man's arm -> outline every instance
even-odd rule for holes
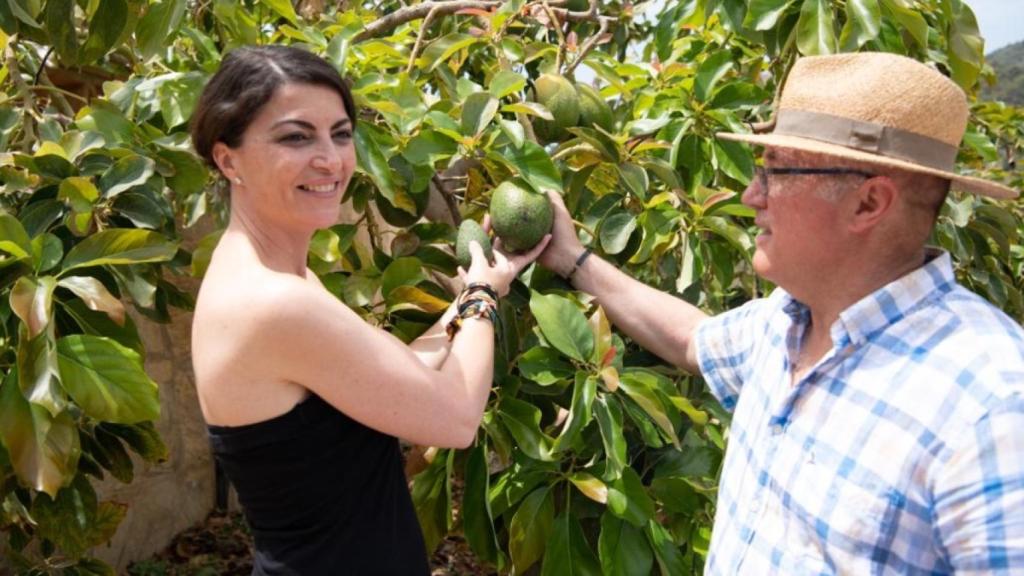
[[[576,288],[594,296],[605,311],[610,321],[639,344],[669,362],[692,373],[698,373],[696,351],[693,344],[696,327],[708,316],[687,302],[639,282],[595,255],[590,255],[572,274],[571,281]],[[577,236],[570,216],[561,198],[557,193],[551,192],[550,197],[555,216],[551,241],[539,260],[544,266],[563,276],[569,274],[584,249]]]
[[[951,447],[952,455],[939,465],[931,483],[933,502],[933,525],[949,566],[957,574],[1019,574],[1024,564],[1024,436],[1020,433],[1024,426],[1024,397],[1018,394],[1004,400],[998,408],[984,417],[964,433],[959,445]]]

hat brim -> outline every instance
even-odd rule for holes
[[[861,151],[839,145],[803,137],[772,134],[747,134],[722,132],[717,134],[718,138],[725,140],[826,154],[842,158],[936,176],[950,180],[953,189],[997,199],[1012,199],[1018,197],[1019,192],[1001,184],[978,178],[960,175],[916,164],[911,162]]]

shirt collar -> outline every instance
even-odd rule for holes
[[[926,261],[924,265],[868,295],[841,312],[838,319],[830,328],[834,348],[841,349],[849,345],[860,345],[886,327],[898,321],[921,304],[939,294],[947,292],[956,285],[951,258],[948,252],[935,248],[926,248]],[[786,294],[783,301],[783,309],[794,323],[806,322],[810,319],[808,306]]]

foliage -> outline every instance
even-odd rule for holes
[[[999,49],[986,56],[986,62],[992,69],[993,77],[988,79],[982,89],[981,95],[986,100],[1001,101],[1014,106],[1024,106],[1024,42],[1019,42]]]
[[[0,392],[0,521],[13,559],[42,572],[109,573],[87,550],[111,537],[125,509],[97,501],[88,476],[132,480],[132,462],[123,443],[149,461],[167,456],[151,424],[157,415],[156,386],[141,370],[144,351],[122,299],[147,318],[166,320],[169,306],[189,307],[192,300],[171,282],[178,273],[201,276],[217,236],[207,237],[191,254],[178,246],[179,233],[204,215],[224,216],[217,183],[188,148],[186,126],[199,90],[226,51],[245,43],[294,43],[323,54],[350,78],[362,114],[355,140],[359,167],[345,199],[363,218],[316,234],[308,261],[330,290],[365,318],[409,341],[434,321],[452,297],[437,276],[453,274],[455,227],[462,218],[480,219],[495,186],[513,177],[534,190],[562,193],[588,246],[632,275],[716,313],[768,291],[749,269],[753,222],[737,196],[752,177],[756,156],[743,145],[716,140],[715,131],[745,131],[745,121],[766,119],[773,96],[797,55],[879,49],[933,62],[970,93],[983,67],[982,46],[972,11],[959,0],[681,0],[658,3],[601,2],[573,12],[542,2],[480,0],[460,10],[387,1],[321,10],[282,1],[12,0],[0,3],[5,86],[0,118],[1,158],[0,277],[4,380]],[[415,480],[412,494],[429,545],[460,529],[479,558],[511,573],[573,574],[698,573],[708,548],[717,482],[729,419],[696,379],[681,373],[612,330],[600,306],[550,273],[535,266],[502,304],[503,322],[492,397],[474,448],[440,452]],[[1021,319],[1022,210],[972,198],[952,198],[935,238],[952,251],[964,282]],[[550,111],[532,99],[531,83],[546,72],[594,83],[612,114],[611,129],[590,125],[569,128],[563,142],[538,143],[533,122],[551,119]],[[1010,163],[1024,147],[1020,109],[979,103],[960,158],[965,169],[1023,184]],[[455,477],[463,479],[460,519],[452,517]],[[429,212],[431,195],[448,210]]]

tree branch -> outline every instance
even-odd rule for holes
[[[437,188],[445,202],[452,217],[452,220],[457,228],[461,222],[462,218],[456,202],[451,193],[447,188],[437,173],[432,176],[432,181]]]
[[[23,131],[21,143],[22,151],[30,154],[32,145],[36,139],[33,128],[34,117],[38,114],[35,108],[35,101],[32,91],[21,76],[19,65],[15,48],[16,36],[11,36],[6,47],[6,59],[9,75],[24,103],[23,120]]]
[[[358,42],[383,35],[397,27],[405,23],[427,17],[431,13],[435,11],[438,16],[450,15],[465,9],[479,9],[486,10],[502,6],[503,1],[499,0],[440,0],[442,1],[426,2],[402,8],[382,18],[376,20],[354,37],[353,42]]]
[[[423,40],[432,21],[436,15],[438,10],[438,6],[434,6],[427,14],[422,25],[409,59],[406,71],[406,74],[410,74],[414,67],[417,56],[419,53],[422,46]]]
[[[571,64],[567,67],[566,74],[571,75],[579,64],[581,64],[586,55],[595,48],[608,31],[608,25],[607,20],[601,18],[599,29],[595,34],[591,35],[581,47],[577,56]],[[592,0],[591,11],[595,13],[596,5],[596,1]]]

